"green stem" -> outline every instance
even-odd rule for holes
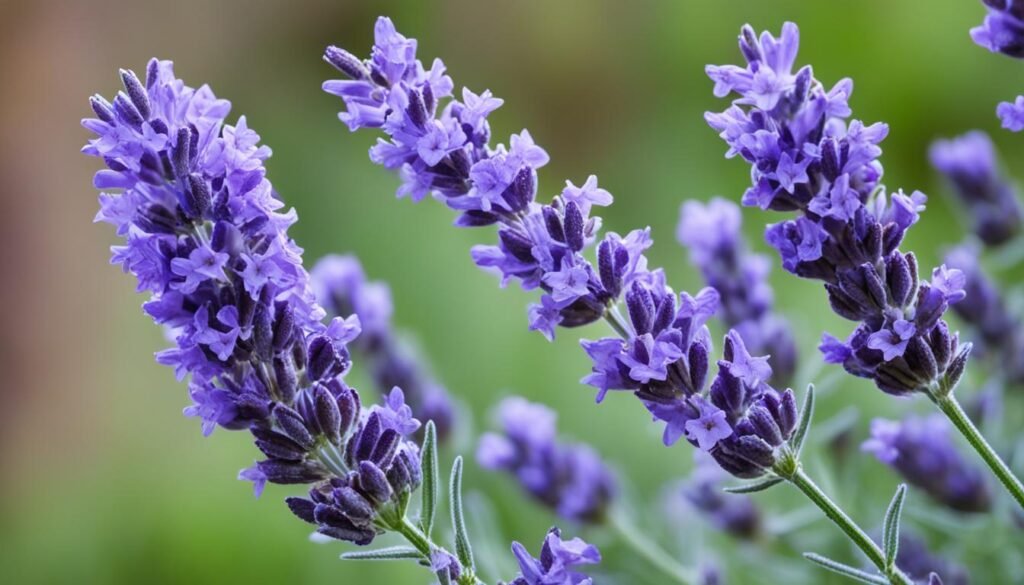
[[[696,576],[692,570],[680,564],[675,558],[646,536],[620,511],[616,510],[609,515],[609,526],[613,528],[619,536],[622,542],[628,545],[633,551],[674,581],[682,585],[694,585],[697,581]]]
[[[966,439],[982,458],[1021,507],[1024,508],[1024,486],[1005,462],[999,456],[970,419],[952,393],[941,395],[930,393],[928,395]]]
[[[402,535],[410,545],[417,549],[425,558],[429,563],[433,550],[444,549],[432,542],[408,517],[403,515],[401,522],[397,523],[392,529]],[[461,576],[458,582],[461,585],[484,585],[469,568],[463,567]]]
[[[806,475],[802,469],[798,467],[795,472],[785,478],[803,493],[835,524],[844,532],[847,536],[869,559],[880,572],[887,577],[892,585],[913,585],[912,581],[901,571],[896,567],[888,567],[882,550],[859,526]]]

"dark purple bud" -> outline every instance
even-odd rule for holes
[[[277,384],[278,395],[281,401],[287,403],[293,402],[295,398],[298,386],[298,377],[293,363],[290,356],[280,356],[274,358],[273,363],[275,377]]]
[[[377,412],[373,412],[367,419],[364,425],[358,432],[358,441],[355,446],[354,456],[356,461],[362,461],[370,459],[382,431],[380,417]]]
[[[516,258],[524,262],[533,263],[537,261],[533,258],[533,242],[527,237],[509,229],[501,229],[498,233],[500,242],[506,251]]]
[[[372,462],[368,461],[360,461],[358,468],[358,476],[359,486],[371,500],[379,505],[389,501],[393,493],[392,489],[384,472]]]
[[[109,124],[114,122],[115,116],[112,105],[103,97],[99,95],[94,95],[89,99],[90,105],[93,111],[100,120]]]
[[[746,60],[750,63],[759,62],[761,58],[760,46],[755,32],[749,24],[743,26],[739,39],[739,46],[742,53]]]
[[[183,127],[178,130],[177,141],[173,150],[172,159],[173,168],[176,176],[182,177],[188,174],[190,170],[192,131],[187,127]]]
[[[584,227],[583,217],[578,205],[571,201],[566,204],[564,223],[564,230],[566,242],[570,249],[577,252],[583,249],[584,245],[584,235],[583,231]]]
[[[691,390],[695,392],[700,391],[705,385],[709,367],[709,361],[708,348],[702,343],[692,343],[689,349],[688,356],[690,375]]]
[[[643,286],[638,283],[634,283],[626,294],[627,309],[635,331],[637,335],[642,335],[650,332],[654,314],[654,305],[653,300],[650,294]]]
[[[317,423],[320,430],[324,435],[332,444],[340,444],[341,414],[336,400],[324,386],[320,385],[315,385],[313,392],[313,399]]]
[[[831,182],[837,179],[840,173],[841,166],[837,149],[837,141],[833,138],[829,138],[822,141],[821,146],[821,162],[822,172]]]
[[[264,454],[271,458],[292,461],[301,461],[305,456],[307,452],[297,443],[285,435],[271,430],[258,427],[254,427],[250,430],[256,439],[255,444]]]
[[[480,227],[492,225],[500,219],[498,215],[477,210],[469,210],[462,213],[457,219],[455,225],[459,227]]]
[[[812,68],[808,65],[801,68],[798,73],[794,82],[793,97],[794,101],[798,104],[802,104],[806,100],[813,77]]]
[[[782,394],[779,410],[777,417],[777,421],[786,440],[790,439],[796,427],[798,420],[798,411],[794,394],[791,389],[786,389]]]
[[[189,174],[187,180],[188,188],[183,190],[183,195],[181,203],[183,209],[190,218],[197,219],[202,219],[209,211],[212,204],[212,200],[209,188],[205,180],[195,174]]]
[[[565,242],[565,235],[559,215],[555,209],[550,206],[542,206],[542,212],[549,235],[558,242]]]
[[[150,115],[150,103],[145,89],[135,73],[129,70],[120,69],[120,76],[126,91],[132,103],[140,114],[143,119],[148,119]]]
[[[309,431],[303,418],[298,412],[282,404],[279,403],[274,406],[273,413],[274,421],[280,430],[304,449],[308,451],[312,449],[315,445],[315,439]]]
[[[511,211],[516,212],[526,209],[535,196],[536,190],[536,175],[534,169],[527,165],[525,165],[519,169],[512,182],[502,194],[503,199],[507,202]]]
[[[141,130],[142,124],[144,120],[141,114],[131,101],[129,97],[120,91],[115,97],[113,103],[113,110],[118,120],[127,125],[132,127],[137,130]]]
[[[391,462],[402,438],[395,429],[386,429],[380,436],[369,458],[368,459],[382,468],[386,468]]]
[[[277,303],[275,313],[275,322],[273,328],[272,346],[276,352],[284,352],[293,342],[296,331],[296,323],[293,312],[287,303]]]
[[[932,351],[922,336],[915,336],[909,340],[905,351],[903,357],[911,371],[921,380],[935,380],[939,373],[939,366]]]
[[[364,524],[373,519],[376,513],[370,502],[351,487],[345,486],[340,488],[335,489],[332,494],[338,509],[356,524]]]
[[[951,335],[945,321],[940,320],[929,334],[929,345],[935,358],[941,369],[945,369],[953,356],[958,344],[958,339],[955,335]]]
[[[294,462],[275,460],[266,460],[258,463],[259,470],[266,476],[267,480],[272,483],[288,485],[293,484],[310,484],[326,479],[331,475],[319,462],[309,461]]]
[[[407,113],[411,121],[417,126],[421,128],[425,127],[428,120],[428,113],[420,93],[414,89],[407,90],[408,98],[408,102]]]
[[[147,64],[146,73],[146,88],[153,88],[159,77],[159,61],[152,57]]]
[[[365,66],[360,60],[350,53],[338,47],[331,45],[326,48],[323,57],[325,61],[334,67],[339,71],[354,80],[359,80],[366,79],[369,74]]]
[[[951,390],[956,387],[964,372],[970,354],[973,347],[971,343],[966,343],[961,346],[960,350],[950,363],[945,374],[945,386]]]
[[[253,318],[253,330],[252,339],[256,355],[265,362],[270,362],[273,356],[272,337],[272,322],[271,309],[264,301],[263,297],[268,295],[261,295],[261,301],[257,306]]]
[[[894,306],[903,307],[911,300],[916,282],[913,276],[908,259],[897,251],[887,257],[886,266],[887,284]]]
[[[467,152],[463,149],[457,149],[448,154],[448,158],[449,162],[460,178],[468,178],[472,163]]]
[[[326,378],[332,378],[343,373],[352,363],[347,349],[338,345],[329,337],[325,335],[316,335],[310,341],[308,350],[309,354],[307,370],[311,380],[322,380]]]
[[[308,499],[296,497],[289,497],[285,500],[287,505],[294,515],[310,524],[315,524],[316,522],[314,515],[314,511],[316,504]]]
[[[337,401],[339,413],[339,431],[342,437],[347,436],[353,425],[358,419],[360,412],[360,403],[358,393],[354,390],[347,388],[337,395]]]
[[[603,287],[613,298],[617,298],[621,292],[621,280],[616,278],[615,267],[613,257],[613,243],[606,239],[598,245],[598,266],[599,276]]]
[[[768,409],[761,405],[754,405],[748,412],[747,419],[753,427],[756,435],[771,445],[778,446],[784,442],[784,438],[781,430],[776,423]]]

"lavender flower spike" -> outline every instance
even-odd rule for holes
[[[909,416],[900,422],[876,418],[871,425],[871,438],[863,443],[862,450],[871,453],[881,461],[897,470],[904,479],[923,490],[939,502],[954,510],[962,512],[986,512],[991,508],[992,497],[985,479],[979,469],[965,462],[954,446],[949,433],[950,429],[948,422],[939,413],[923,417]]]
[[[767,281],[770,263],[766,256],[750,253],[742,236],[740,210],[735,204],[717,197],[706,203],[688,201],[682,204],[677,233],[677,240],[689,249],[691,262],[699,268],[707,284],[719,292],[720,298],[720,318],[728,328],[736,329],[752,352],[757,355],[772,354],[770,360],[776,382],[787,383],[795,371],[797,352],[792,333],[786,320],[772,312],[773,293]]]
[[[951,182],[960,201],[967,209],[973,219],[973,232],[988,246],[997,246],[1011,239],[1020,232],[1024,216],[1015,188],[999,170],[994,146],[986,133],[979,131],[973,131],[951,140],[939,140],[932,144],[929,154],[932,165]]]
[[[319,260],[311,270],[312,287],[318,302],[332,315],[356,314],[360,319],[363,333],[350,345],[370,364],[372,377],[380,394],[386,394],[393,387],[402,387],[407,402],[418,419],[435,423],[439,437],[443,439],[452,429],[454,414],[452,400],[445,388],[433,380],[412,348],[402,342],[391,321],[392,307],[390,288],[383,282],[369,282],[358,259],[353,256],[328,255]]]
[[[975,43],[992,52],[1001,53],[1011,57],[1024,58],[1024,1],[1018,0],[982,0],[988,11],[982,25],[971,29],[970,34]]]
[[[521,543],[514,543],[512,549],[520,568],[520,574],[506,585],[592,585],[593,580],[585,575],[576,571],[575,566],[587,564],[595,564],[601,562],[601,555],[595,546],[589,544],[578,538],[564,541],[558,528],[552,528],[545,538],[539,559],[532,557]]]
[[[499,404],[497,414],[502,427],[502,434],[488,433],[481,436],[476,457],[482,467],[493,470],[504,470],[514,475],[526,491],[539,501],[555,510],[561,517],[574,521],[601,522],[616,492],[615,477],[592,448],[584,444],[572,444],[559,442],[556,437],[556,413],[541,404],[532,403],[520,397],[508,397]]]
[[[958,377],[970,346],[958,347],[957,338],[941,318],[948,306],[963,298],[963,275],[958,270],[935,269],[931,283],[919,282],[916,257],[897,250],[906,230],[917,221],[926,198],[922,193],[886,195],[879,182],[882,172],[879,143],[889,131],[883,123],[867,126],[856,120],[847,122],[852,82],[844,79],[829,90],[813,77],[809,65],[793,72],[799,36],[795,25],[787,22],[779,39],[765,32],[759,40],[749,26],[743,28],[739,44],[748,66],[709,66],[707,72],[715,84],[715,95],[740,94],[726,112],[705,115],[729,146],[728,156],[740,155],[753,166],[753,184],[743,197],[744,204],[782,211],[799,211],[798,218],[769,226],[765,239],[779,251],[784,268],[798,276],[824,281],[834,312],[861,325],[845,343],[826,335],[821,349],[829,362],[840,363],[854,375],[870,378],[885,392],[899,394],[919,392],[942,383],[951,388]]]

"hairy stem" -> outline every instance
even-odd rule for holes
[[[952,393],[937,395],[928,393],[932,400],[977,452],[1020,506],[1024,509],[1024,486],[1009,467],[1000,457],[995,450],[987,441],[970,419]]]
[[[673,581],[682,585],[695,585],[697,578],[693,571],[679,563],[674,557],[642,533],[622,511],[613,511],[608,518],[609,526],[614,529],[623,543]]]
[[[785,476],[788,481],[798,489],[829,518],[835,524],[844,532],[847,536],[869,559],[872,563],[889,581],[893,585],[913,585],[912,581],[901,571],[896,567],[888,567],[882,550],[844,511],[821,490],[813,480],[809,478],[801,468],[797,467],[793,473]]]
[[[431,553],[435,550],[445,550],[431,541],[407,516],[403,515],[401,521],[394,526],[393,530],[403,536],[409,544],[418,550],[425,558],[429,562],[431,558]],[[483,585],[481,581],[467,568],[463,567],[461,576],[458,582],[461,585]]]

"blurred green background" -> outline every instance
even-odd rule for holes
[[[372,278],[387,280],[394,290],[397,322],[419,338],[440,380],[464,402],[474,421],[443,457],[473,452],[472,435],[488,424],[487,411],[504,395],[515,392],[556,407],[564,434],[591,442],[624,475],[654,538],[688,562],[717,561],[733,583],[834,583],[799,559],[800,550],[815,550],[855,561],[832,527],[817,519],[782,540],[738,546],[692,518],[665,528],[659,506],[664,486],[691,467],[689,449],[661,447],[659,432],[633,398],[620,394],[595,407],[592,391],[577,382],[589,369],[574,332],[563,332],[553,345],[526,331],[525,306],[531,296],[516,289],[498,290],[494,278],[471,265],[468,247],[491,237],[487,230],[452,230],[450,213],[439,204],[394,200],[395,178],[366,160],[372,134],[350,134],[334,116],[341,103],[318,88],[333,72],[318,56],[330,42],[366,54],[377,14],[391,15],[401,32],[419,39],[421,58],[443,57],[457,86],[491,90],[506,103],[491,119],[497,140],[526,126],[553,158],[539,176],[544,197],[595,172],[617,200],[604,214],[606,228],[620,232],[650,224],[656,239],[650,262],[664,267],[675,289],[696,290],[702,283],[673,236],[681,200],[721,195],[737,199],[749,182],[746,164],[723,159],[724,146],[701,118],[706,109],[724,109],[703,73],[704,64],[737,62],[736,34],[744,22],[777,31],[784,20],[797,21],[803,34],[799,63],[812,63],[826,84],[848,75],[855,80],[854,116],[891,125],[883,159],[889,186],[923,190],[933,196],[923,222],[911,231],[908,244],[928,267],[964,233],[962,223],[924,157],[929,141],[977,127],[991,132],[1011,170],[1024,155],[1024,141],[998,128],[994,107],[1024,89],[1023,65],[975,47],[967,35],[985,14],[977,1],[745,2],[472,2],[241,1],[44,0],[0,3],[0,170],[4,179],[1,366],[7,378],[0,391],[0,583],[427,583],[416,567],[344,564],[336,558],[346,545],[309,543],[308,526],[292,517],[280,500],[295,490],[271,486],[259,501],[235,474],[256,456],[246,436],[220,430],[203,440],[196,421],[182,418],[186,388],[151,358],[166,342],[140,311],[132,280],[107,264],[107,247],[116,241],[108,226],[90,224],[96,205],[90,177],[99,163],[77,153],[88,135],[79,125],[91,93],[114,94],[119,66],[142,71],[150,55],[175,60],[178,75],[194,86],[207,82],[275,149],[268,173],[287,203],[297,207],[301,220],[292,231],[310,262],[327,252],[356,252]],[[798,329],[807,381],[826,384],[819,420],[856,404],[855,440],[861,440],[871,417],[926,409],[926,404],[886,398],[869,384],[821,367],[814,347],[822,329],[845,335],[852,326],[829,313],[821,287],[774,270],[777,305]],[[949,518],[912,492],[908,525],[927,535],[934,549],[959,556],[980,583],[1022,582],[1022,533],[1011,533],[1005,513],[991,520]],[[484,474],[471,462],[465,482],[493,503],[481,537],[486,577],[513,576],[506,545],[514,538],[536,551],[544,530],[555,520],[502,478]],[[865,526],[876,527],[898,477],[857,452],[840,461],[815,446],[808,467]],[[653,583],[630,555],[597,531],[565,526],[604,546],[606,570],[626,583]],[[771,511],[800,514],[804,503],[783,487],[755,497]],[[745,227],[755,249],[766,249],[760,234],[771,215],[745,210]],[[601,324],[579,331],[585,337],[604,335]]]

